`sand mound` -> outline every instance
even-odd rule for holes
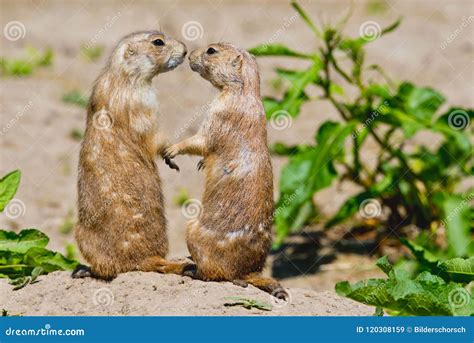
[[[243,288],[230,283],[205,282],[175,275],[162,275],[155,273],[133,272],[119,275],[115,280],[108,282],[91,279],[72,279],[68,272],[56,272],[40,277],[37,282],[14,292],[6,280],[0,280],[0,306],[8,311],[8,315],[133,315],[137,316],[166,315],[176,316],[235,315],[335,316],[340,315],[372,315],[373,309],[338,296],[330,292],[317,292],[295,288],[288,290],[292,298],[286,303],[278,302],[271,296],[251,286]],[[249,310],[241,306],[224,306],[234,301],[226,297],[241,297],[266,303],[273,306],[270,312],[253,308]]]

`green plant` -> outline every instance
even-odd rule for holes
[[[37,69],[41,67],[45,67],[51,65],[53,60],[54,56],[52,49],[48,48],[42,53],[37,49],[29,46],[26,50],[27,57],[18,59],[14,58],[10,58],[0,57],[0,76],[26,76],[31,74]]]
[[[231,300],[233,301],[231,302],[225,303],[224,306],[241,306],[247,309],[251,309],[254,308],[266,311],[270,311],[272,310],[272,306],[270,304],[256,300],[235,296],[231,296],[233,297],[226,297],[226,299]]]
[[[18,169],[14,171],[9,173],[0,179],[0,212],[3,212],[6,206],[14,196],[16,194],[21,177],[21,173]]]
[[[88,102],[89,100],[87,96],[83,95],[80,91],[77,90],[73,90],[66,93],[62,96],[62,101],[65,103],[73,104],[84,108],[87,107]]]
[[[95,61],[101,57],[104,51],[104,47],[102,45],[92,46],[86,45],[82,45],[80,51],[83,56],[89,61]]]
[[[282,116],[297,117],[303,104],[309,101],[327,101],[333,106],[342,121],[327,121],[318,128],[314,144],[289,146],[279,142],[270,148],[275,153],[289,156],[289,162],[281,172],[275,221],[277,234],[276,245],[280,245],[288,234],[298,231],[316,215],[316,207],[313,200],[316,193],[338,181],[349,180],[360,187],[361,192],[348,198],[336,214],[324,222],[326,229],[352,218],[369,203],[383,219],[380,231],[400,233],[401,228],[412,223],[423,229],[446,227],[451,256],[467,256],[474,252],[471,236],[471,222],[474,212],[469,203],[472,198],[472,191],[460,194],[457,187],[460,181],[473,174],[474,169],[469,124],[474,112],[469,109],[455,108],[439,113],[445,99],[437,90],[404,82],[396,83],[388,77],[381,66],[375,64],[367,66],[365,46],[372,41],[396,29],[400,20],[372,36],[349,38],[342,33],[342,29],[349,16],[344,17],[338,24],[318,29],[307,13],[294,1],[292,5],[316,36],[319,48],[309,53],[296,51],[280,44],[264,44],[249,50],[258,57],[273,56],[300,59],[309,66],[303,70],[276,68],[277,77],[288,86],[282,98],[263,97],[268,120],[278,120]],[[440,138],[441,144],[414,145],[408,149],[403,142],[421,131],[428,131]],[[369,141],[376,144],[378,149],[374,163],[367,163],[365,149]],[[319,89],[320,97],[310,97],[309,93],[318,93],[310,88]]]
[[[74,216],[74,212],[72,209],[68,211],[68,212],[59,228],[59,231],[63,234],[67,234],[71,233],[73,229],[75,224]]]
[[[77,250],[75,245],[71,243],[67,244],[66,243],[65,250],[65,254],[66,258],[71,259],[75,259],[77,254]]]
[[[14,289],[19,289],[30,283],[34,283],[39,275],[48,273],[57,270],[73,270],[78,264],[78,262],[64,257],[62,254],[46,249],[49,239],[45,234],[35,229],[24,229],[18,234],[11,231],[0,230],[0,277],[10,279],[10,283],[15,286]],[[9,173],[0,180],[0,212],[2,212],[15,194],[21,178],[21,174],[19,170]]]
[[[173,201],[174,204],[178,206],[182,206],[189,200],[189,196],[188,192],[185,188],[181,188],[178,194],[174,196]]]
[[[389,310],[392,315],[455,315],[470,316],[474,315],[474,296],[465,288],[464,284],[452,281],[453,274],[447,273],[437,274],[437,269],[424,271],[412,278],[404,269],[393,267],[385,256],[378,260],[376,264],[388,277],[387,279],[371,279],[358,282],[352,285],[346,281],[336,283],[336,292],[341,295],[366,304]],[[459,259],[438,262],[438,266],[443,266],[456,272],[458,276],[462,274],[465,281],[474,280],[474,258],[463,259]]]
[[[76,141],[82,141],[84,135],[83,131],[77,128],[73,128],[70,132],[70,138],[71,138]]]

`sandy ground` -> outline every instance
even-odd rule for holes
[[[372,315],[373,309],[347,299],[342,299],[330,292],[316,292],[297,288],[289,289],[290,298],[288,302],[279,300],[251,286],[244,288],[228,283],[204,282],[174,275],[161,275],[153,273],[132,272],[121,275],[111,282],[91,280],[73,280],[67,272],[55,272],[47,276],[40,277],[39,282],[13,292],[6,282],[0,280],[1,302],[10,315],[146,315],[171,315],[175,316],[212,315],[238,316],[249,315],[296,316],[313,316]],[[247,309],[241,306],[225,306],[236,301],[228,297],[239,297],[264,303],[269,307],[270,311],[253,308]]]
[[[186,43],[189,50],[221,39],[249,48],[263,42],[280,42],[304,52],[317,47],[311,31],[296,17],[286,1],[76,1],[7,1],[1,0],[0,27],[16,19],[25,25],[25,36],[13,42],[0,35],[1,55],[9,57],[23,56],[25,46],[50,47],[56,52],[53,66],[37,70],[34,75],[21,78],[1,78],[0,83],[0,128],[7,128],[0,136],[0,175],[17,168],[23,171],[22,183],[16,197],[24,204],[20,215],[14,218],[0,214],[0,227],[17,231],[24,227],[36,227],[50,235],[50,248],[64,252],[66,244],[74,244],[72,233],[61,233],[59,229],[69,214],[76,217],[76,169],[80,143],[70,137],[71,129],[84,130],[85,111],[79,107],[63,103],[61,98],[65,92],[77,89],[87,94],[93,81],[104,64],[111,49],[120,37],[132,31],[159,27]],[[472,1],[416,1],[401,0],[387,2],[385,11],[374,13],[369,11],[366,1],[355,1],[355,11],[346,28],[355,36],[364,22],[375,21],[383,27],[403,15],[404,21],[396,32],[372,43],[369,47],[369,62],[381,63],[395,79],[416,81],[419,85],[431,85],[445,94],[449,100],[446,106],[454,104],[473,108],[473,25],[470,19],[474,11]],[[268,261],[267,275],[273,273],[285,286],[319,290],[333,290],[335,282],[346,279],[354,280],[379,274],[373,267],[374,258],[353,254],[339,254],[304,232],[299,246],[310,248],[300,252],[292,246],[278,253]],[[184,65],[174,71],[157,77],[154,82],[160,101],[160,122],[172,141],[177,141],[196,132],[202,120],[203,107],[217,95],[210,85]],[[178,157],[181,173],[170,170],[163,164],[159,166],[165,194],[172,257],[187,255],[184,237],[184,225],[187,219],[172,199],[183,189],[187,190],[191,198],[199,199],[202,193],[202,175],[196,171],[196,158]],[[290,144],[312,141],[315,130],[327,119],[338,120],[336,113],[326,102],[313,102],[304,106],[301,114],[290,127],[282,131],[269,127],[269,142],[284,141]],[[321,22],[335,21],[349,5],[349,1],[301,1],[305,8]],[[27,294],[27,289],[47,291],[44,296],[51,296],[65,277],[61,273],[15,294],[16,304],[11,308],[28,312],[28,302],[41,304]],[[347,196],[358,190],[343,184],[320,193],[314,199],[325,214],[333,213]],[[262,81],[262,94],[269,95],[275,92],[270,85],[274,66],[303,66],[298,61],[272,59],[259,59]],[[81,55],[80,46],[89,43],[105,46],[105,54],[95,62],[88,61]],[[198,22],[203,28],[196,40],[183,37],[183,29],[189,21]],[[128,292],[131,312],[134,292],[120,289],[119,282],[131,282],[131,276],[123,276],[110,285],[119,292]],[[96,285],[76,284],[69,280],[65,283],[77,290],[93,289]],[[281,158],[272,158],[276,177],[286,161]],[[145,287],[146,281],[134,274],[134,282]],[[71,297],[71,305],[62,311],[70,311],[75,303]],[[440,46],[453,36],[445,49]],[[189,282],[179,287],[188,290]],[[205,292],[202,284],[196,291]],[[231,313],[240,309],[225,309]],[[214,305],[222,301],[216,297]],[[372,156],[368,148],[367,159]],[[275,195],[278,183],[275,179]]]

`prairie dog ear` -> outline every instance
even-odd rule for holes
[[[232,62],[232,66],[236,67],[239,66],[240,68],[243,58],[242,54],[238,54],[233,60]]]
[[[136,53],[136,47],[131,43],[127,43],[124,50],[124,59],[129,59],[130,57]]]

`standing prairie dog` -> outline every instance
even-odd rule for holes
[[[161,183],[155,159],[159,155],[163,156],[167,141],[158,129],[157,112],[158,100],[151,81],[158,74],[172,70],[183,62],[186,52],[185,45],[158,31],[144,31],[131,34],[123,38],[115,48],[104,70],[95,82],[88,107],[86,128],[80,154],[78,184],[79,221],[75,229],[75,235],[80,251],[91,267],[76,270],[72,277],[94,276],[105,279],[112,279],[119,273],[135,270],[167,272],[180,272],[183,264],[168,261],[164,259],[168,251],[168,244]],[[165,159],[171,168],[178,168],[172,161]]]
[[[276,280],[260,276],[271,245],[271,235],[273,204],[273,191],[272,168],[267,145],[266,123],[264,110],[260,97],[259,75],[255,59],[246,51],[230,44],[218,43],[193,51],[189,57],[191,69],[197,72],[219,90],[220,94],[210,107],[208,115],[198,134],[169,147],[166,151],[166,156],[172,158],[179,154],[188,154],[204,156],[199,166],[204,166],[206,177],[202,215],[188,223],[186,236],[188,249],[197,268],[194,276],[201,279],[218,281],[227,280],[243,285],[248,283],[282,298],[288,296]]]

